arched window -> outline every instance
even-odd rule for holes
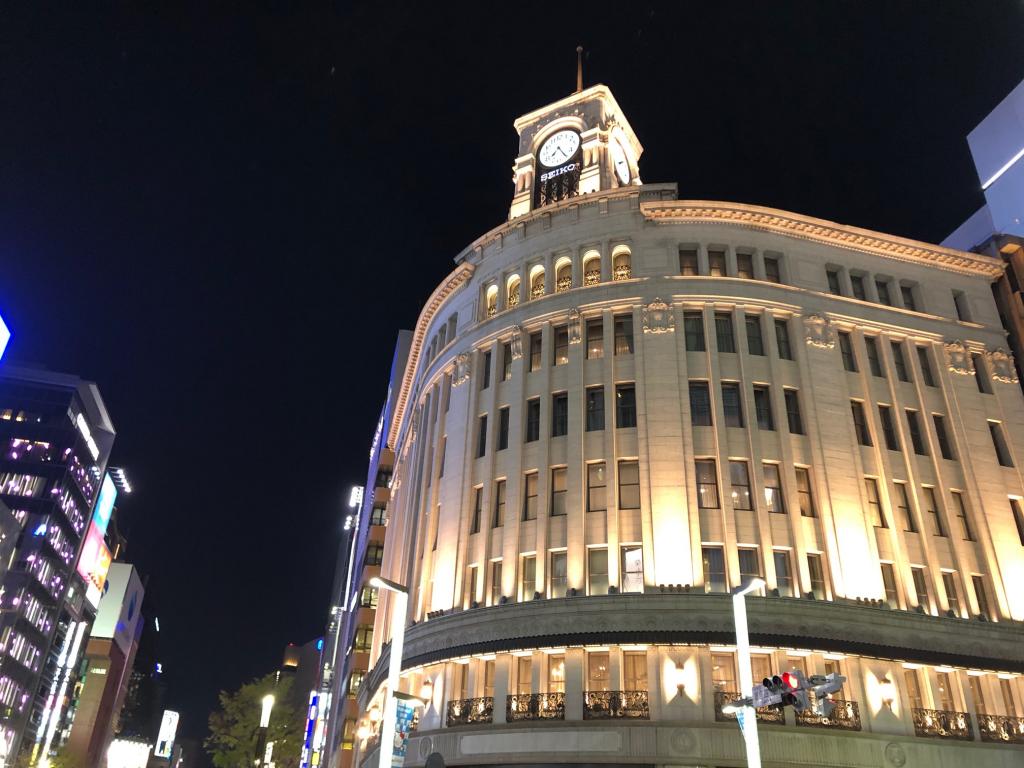
[[[586,254],[583,261],[584,283],[585,286],[598,285],[601,281],[601,256],[595,251],[591,251]]]
[[[493,317],[497,312],[498,290],[498,286],[492,284],[487,288],[486,295],[486,313],[487,317]]]
[[[545,270],[543,266],[537,265],[532,268],[530,274],[530,298],[533,299],[541,297],[545,294]]]
[[[621,245],[613,254],[613,280],[626,280],[631,278],[631,255],[629,249]]]
[[[520,279],[518,275],[512,275],[507,282],[507,308],[513,308],[519,305],[520,298]]]
[[[572,289],[572,263],[569,258],[564,257],[556,263],[556,280],[555,289],[556,293],[566,291]]]

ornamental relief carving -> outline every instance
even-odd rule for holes
[[[811,346],[823,349],[830,349],[834,348],[836,341],[834,331],[828,318],[821,314],[812,314],[804,318],[804,323],[806,339],[806,343]]]
[[[580,343],[582,339],[581,328],[581,318],[579,310],[574,307],[569,311],[568,335],[570,344],[576,344]]]
[[[452,382],[452,387],[458,387],[469,379],[470,372],[469,369],[469,353],[461,353],[456,357],[455,366]]]
[[[965,376],[974,375],[975,372],[970,353],[965,345],[962,341],[958,340],[944,345],[947,361],[948,368],[950,372]]]
[[[642,315],[643,329],[645,333],[658,334],[673,332],[676,328],[671,306],[657,297],[643,308]]]
[[[522,330],[521,326],[517,325],[513,327],[513,333],[511,341],[512,360],[519,360],[522,356]]]
[[[1011,384],[1017,384],[1019,380],[1014,363],[1014,359],[1012,354],[1003,348],[999,348],[995,350],[987,353],[988,360],[991,372],[991,376],[994,381]]]

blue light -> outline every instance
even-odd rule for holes
[[[317,641],[317,650],[319,651],[323,649],[323,640],[322,638]]]
[[[35,530],[33,536],[40,536],[45,535],[46,531],[47,531],[47,527],[46,523],[40,523],[38,527]]]
[[[2,358],[11,336],[11,333],[8,327],[5,323],[2,317],[0,317],[0,358]]]
[[[98,500],[97,500],[93,517],[93,521],[103,536],[106,533],[114,505],[117,495],[117,489],[112,479],[109,474],[105,474],[103,480]]]
[[[162,664],[158,661],[155,666],[155,672],[158,674],[162,674],[163,670],[162,668]]]

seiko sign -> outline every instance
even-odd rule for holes
[[[540,179],[541,182],[545,182],[551,179],[571,172],[578,169],[579,165],[578,163],[571,163],[559,168],[541,174]]]

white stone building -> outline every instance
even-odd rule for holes
[[[765,709],[759,716],[765,766],[1018,766],[1024,764],[1024,491],[1024,402],[989,287],[1004,268],[996,259],[752,205],[678,199],[676,185],[639,182],[640,145],[607,88],[597,85],[519,119],[520,147],[510,219],[466,248],[420,314],[388,441],[396,456],[383,574],[410,589],[409,614],[389,619],[391,602],[382,592],[368,674],[359,692],[363,713],[380,706],[393,621],[406,622],[403,690],[430,693],[404,765],[421,766],[436,751],[451,765],[746,765],[738,727],[720,708],[738,692],[730,591],[756,575],[767,581],[767,595],[748,597],[754,680],[793,668],[848,677],[830,720]],[[377,764],[373,737],[357,740],[359,765]]]

